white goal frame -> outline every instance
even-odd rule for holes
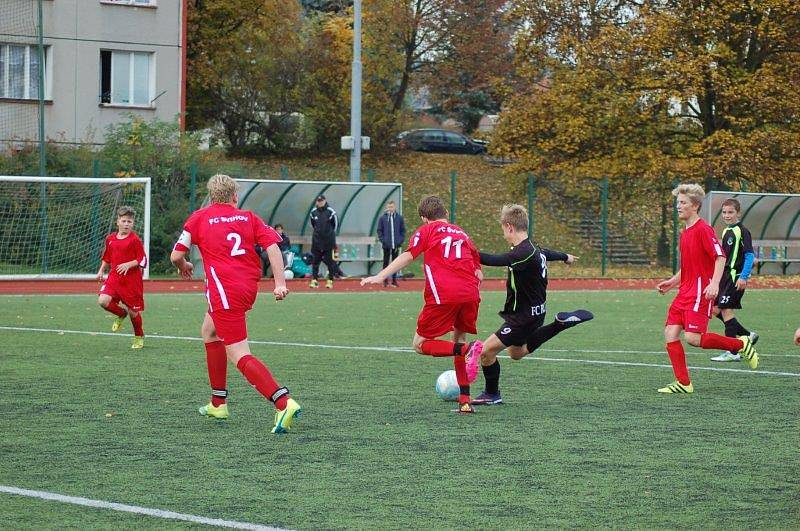
[[[137,183],[144,184],[144,193],[143,244],[147,258],[147,264],[143,272],[143,279],[149,279],[150,253],[151,192],[152,190],[151,177],[115,178],[59,177],[25,176],[6,176],[0,175],[0,182],[51,183],[113,184],[133,184]],[[95,279],[95,274],[43,273],[36,274],[0,274],[0,281],[5,280],[65,279]]]

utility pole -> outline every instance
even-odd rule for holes
[[[362,80],[361,39],[362,0],[354,0],[353,56],[352,67],[351,98],[351,129],[350,133],[353,143],[350,159],[350,181],[355,182],[361,182],[361,151],[362,147],[361,124]]]

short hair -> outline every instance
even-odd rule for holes
[[[276,224],[273,228],[277,230],[279,228],[283,229],[285,227],[281,224],[280,223]]]
[[[502,207],[501,211],[500,220],[501,224],[509,224],[517,231],[527,231],[529,226],[528,212],[523,206],[516,204],[507,204]]]
[[[729,206],[732,206],[736,211],[738,214],[741,210],[741,205],[739,201],[735,199],[731,198],[724,200],[721,207]]]
[[[122,217],[127,216],[135,218],[136,214],[135,210],[129,206],[122,206],[118,208],[116,213],[118,218]]]
[[[441,198],[432,195],[430,196],[426,196],[421,199],[418,208],[418,212],[419,216],[431,220],[443,219],[447,217],[447,211]]]
[[[395,205],[395,201],[394,200],[390,200],[386,203],[388,207],[388,205]]]
[[[234,179],[227,175],[221,174],[216,174],[209,179],[207,186],[210,198],[212,203],[227,203],[231,202],[236,194],[239,190],[239,185]]]
[[[702,187],[697,184],[679,184],[676,188],[672,190],[672,195],[676,197],[680,194],[686,195],[693,204],[700,206],[705,198],[705,193]]]

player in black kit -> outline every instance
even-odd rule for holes
[[[554,321],[545,326],[547,278],[547,261],[563,261],[570,264],[576,260],[576,256],[540,248],[531,241],[528,234],[528,214],[526,209],[519,205],[505,205],[501,212],[500,220],[505,240],[513,246],[510,252],[501,254],[479,253],[482,266],[508,266],[507,297],[504,309],[499,314],[504,320],[502,326],[484,342],[481,358],[481,364],[485,380],[485,391],[473,400],[471,404],[482,405],[502,404],[502,399],[499,390],[500,365],[496,355],[506,348],[512,360],[521,359],[564,330],[593,318],[593,314],[586,310],[558,313]]]

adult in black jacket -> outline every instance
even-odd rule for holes
[[[383,251],[383,267],[386,268],[393,259],[397,258],[405,237],[405,226],[403,217],[396,210],[396,206],[393,200],[387,203],[386,210],[379,220],[377,230],[377,236],[382,245]],[[398,288],[397,279],[397,274],[392,274],[391,285]],[[388,279],[383,284],[385,288],[388,284]]]
[[[309,287],[318,288],[319,268],[320,263],[324,262],[328,269],[328,278],[326,288],[332,288],[334,275],[344,276],[333,259],[333,252],[336,245],[336,233],[338,226],[338,218],[336,212],[328,204],[324,195],[319,195],[316,200],[315,208],[309,214],[311,224],[313,229],[311,250],[312,256],[312,280]]]

